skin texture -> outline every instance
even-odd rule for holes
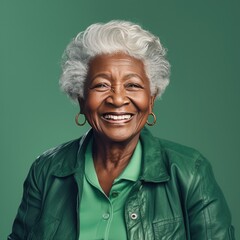
[[[152,112],[155,96],[151,96],[149,81],[145,72],[143,62],[128,55],[121,53],[117,53],[112,55],[100,55],[96,57],[90,62],[88,76],[85,86],[85,99],[78,98],[81,111],[85,116],[87,120],[92,127],[94,132],[94,145],[93,158],[100,185],[102,186],[104,192],[108,195],[114,180],[123,170],[127,165],[132,155],[138,141],[141,130],[146,123],[149,114]]]

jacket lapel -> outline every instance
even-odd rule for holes
[[[140,179],[146,182],[163,182],[167,181],[171,178],[170,177],[167,171],[165,161],[165,156],[163,151],[162,150],[161,144],[158,138],[153,137],[149,130],[148,131],[145,127],[141,132],[140,139],[143,147],[142,172]]]

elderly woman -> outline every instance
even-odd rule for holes
[[[169,64],[165,57],[165,51],[158,38],[134,23],[122,21],[112,21],[105,24],[94,24],[79,34],[69,45],[64,53],[63,72],[60,82],[61,87],[70,97],[79,103],[80,109],[75,120],[80,127],[87,121],[91,126],[91,130],[79,139],[68,142],[44,153],[33,164],[24,185],[24,194],[9,239],[57,239],[68,240],[75,239],[85,240],[108,239],[119,240],[130,239],[140,240],[167,239],[176,240],[192,239],[196,240],[211,239],[223,240],[234,239],[233,229],[231,225],[230,214],[222,193],[215,180],[209,162],[198,152],[190,148],[154,137],[145,127],[146,123],[149,127],[156,123],[156,117],[153,112],[154,100],[163,93],[169,82]]]

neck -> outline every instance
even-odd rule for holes
[[[95,169],[98,177],[99,182],[102,188],[106,195],[108,195],[112,186],[113,182],[121,173],[128,164],[130,160],[139,139],[139,134],[132,138],[131,140],[123,142],[118,142],[110,141],[104,138],[99,137],[95,132],[94,136],[93,149],[93,157]]]
[[[105,170],[110,171],[116,168],[120,168],[122,167],[124,168],[128,163],[134,151],[139,139],[139,134],[127,141],[121,142],[116,142],[103,139],[96,134],[94,134],[93,151],[93,160],[94,158],[95,167],[100,166],[105,169]]]

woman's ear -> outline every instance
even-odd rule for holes
[[[79,97],[78,96],[78,101],[80,109],[80,113],[83,114],[84,114],[84,110],[85,102],[83,98]]]
[[[152,95],[154,96],[151,96],[150,103],[151,112],[153,110],[154,104],[155,103],[156,95]]]

